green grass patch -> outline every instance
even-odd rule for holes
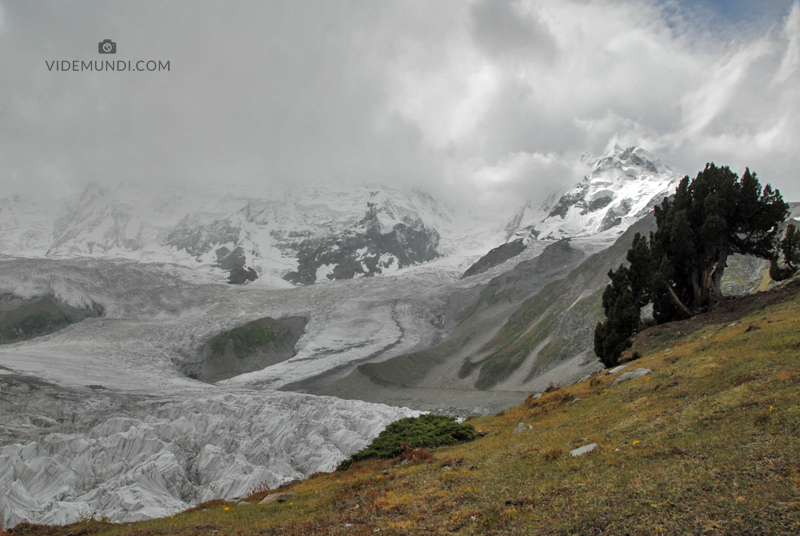
[[[233,342],[233,348],[234,354],[238,357],[245,357],[260,347],[264,346],[273,341],[277,338],[276,334],[271,330],[263,326],[257,321],[253,321],[244,325],[222,333],[211,339],[210,344],[212,355],[216,357],[223,355],[229,342]]]

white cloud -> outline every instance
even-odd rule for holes
[[[685,94],[682,100],[682,135],[696,135],[702,132],[721,112],[727,108],[739,89],[741,82],[754,62],[771,52],[771,44],[765,39],[744,47],[722,61],[722,65],[718,67],[710,66],[711,72],[702,82],[699,88]]]
[[[256,188],[268,183],[314,180],[362,180],[421,186],[439,195],[505,203],[569,184],[578,178],[577,154],[602,151],[612,142],[643,145],[681,173],[695,174],[708,161],[756,169],[764,181],[779,185],[788,197],[800,200],[796,143],[800,133],[800,8],[797,3],[767,24],[714,19],[712,9],[677,0],[554,0],[325,3],[321,4],[238,2],[231,7],[197,0],[139,5],[87,2],[66,7],[60,2],[0,2],[0,21],[4,50],[0,58],[0,114],[0,183],[36,192],[68,190],[90,180],[115,183],[124,180],[178,181],[190,185],[213,182]],[[113,37],[125,54],[171,59],[174,72],[153,77],[46,72],[44,59],[89,57],[98,39]]]
[[[781,64],[772,81],[772,85],[785,82],[797,71],[800,64],[800,4],[795,3],[786,21],[784,29],[784,36],[787,42]]]
[[[546,199],[554,187],[566,189],[575,183],[588,171],[580,161],[577,154],[569,154],[515,152],[507,154],[495,162],[488,162],[480,158],[473,158],[465,161],[457,168],[450,171],[451,175],[468,182],[471,189],[477,193],[477,200],[483,204],[502,204],[510,206],[529,199],[536,206]]]

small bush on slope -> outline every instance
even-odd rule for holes
[[[405,418],[391,424],[373,440],[370,445],[341,463],[338,470],[347,470],[353,462],[371,458],[394,458],[407,451],[422,447],[430,448],[437,447],[474,439],[475,431],[472,425],[457,423],[453,417],[428,414],[415,418]]]

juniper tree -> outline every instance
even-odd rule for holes
[[[595,331],[595,352],[608,367],[615,364],[623,351],[630,346],[630,337],[640,329],[641,307],[652,302],[655,321],[659,323],[690,317],[708,310],[723,298],[721,284],[728,257],[735,253],[756,256],[774,261],[777,257],[776,239],[780,224],[788,216],[788,207],[777,190],[768,185],[762,188],[755,174],[747,169],[741,179],[728,168],[708,164],[693,181],[686,176],[680,183],[673,197],[664,199],[655,209],[657,230],[646,239],[637,233],[627,256],[628,265],[609,272],[610,283],[602,295],[606,321],[598,324]],[[792,229],[780,243],[787,269],[795,269],[800,263],[800,234],[792,225]]]
[[[641,328],[641,308],[650,301],[652,282],[652,258],[647,239],[638,233],[634,237],[633,245],[627,254],[628,267],[621,265],[616,271],[610,270],[608,274],[611,281],[603,293],[602,303],[607,319],[596,327],[594,338],[594,349],[596,354],[607,367],[616,365],[622,352],[630,346],[630,337]]]
[[[778,191],[767,185],[762,189],[756,176],[747,169],[741,179],[727,167],[717,167],[713,164],[709,164],[691,182],[688,176],[681,181],[674,197],[664,199],[661,205],[654,208],[658,228],[651,238],[650,248],[654,257],[653,292],[658,295],[654,300],[654,312],[659,322],[695,315],[708,310],[716,303],[722,300],[721,282],[729,256],[736,253],[755,256],[771,260],[775,255],[774,243],[780,224],[788,215],[788,207]]]

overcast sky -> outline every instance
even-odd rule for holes
[[[577,165],[582,152],[601,153],[614,143],[644,146],[680,173],[694,175],[710,160],[742,172],[747,165],[793,200],[800,198],[800,5],[790,0],[648,1],[538,0],[528,1],[309,1],[31,2],[0,0],[0,195],[62,196],[81,189],[89,181],[110,185],[132,181],[183,186],[217,184],[264,193],[282,184],[300,185],[315,181],[356,181],[420,187],[445,198],[500,202],[526,196],[538,200],[554,187],[575,182],[586,172]],[[53,60],[99,60],[170,61],[170,72],[57,72],[46,67]],[[98,55],[97,44],[106,37],[117,43],[116,55]]]

